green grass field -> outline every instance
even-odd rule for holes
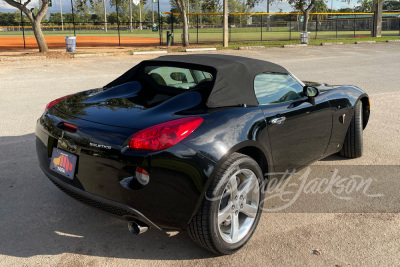
[[[229,34],[231,42],[254,41],[296,40],[300,39],[300,33],[296,31],[289,32],[286,27],[276,27],[271,31],[268,32],[264,30],[261,37],[261,29],[255,27],[253,28],[231,28]],[[222,41],[222,28],[207,28],[199,29],[191,28],[189,31],[189,39],[192,44],[197,42],[202,43],[217,42]],[[114,37],[118,36],[118,31],[113,27],[106,32],[99,28],[80,27],[76,26],[76,36],[107,36]],[[354,31],[338,31],[336,37],[336,31],[320,31],[316,32],[311,31],[310,38],[313,39],[349,38],[353,38],[354,36]],[[139,30],[135,28],[131,34],[128,28],[125,26],[120,28],[120,37],[142,37],[159,38],[159,32],[153,32],[149,29]],[[60,31],[58,27],[48,27],[43,30],[45,36],[73,36],[74,33],[73,28],[68,26],[64,31]],[[22,31],[2,31],[0,26],[0,37],[15,37],[22,36]],[[175,29],[174,34],[174,39],[175,43],[180,43],[181,39],[182,29]],[[383,31],[381,36],[400,36],[400,31]],[[370,36],[370,31],[356,31],[355,36]],[[25,29],[25,36],[29,37],[33,36],[33,31],[30,29]],[[164,42],[166,42],[166,34],[167,30],[163,30],[163,34]]]

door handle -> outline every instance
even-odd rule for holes
[[[279,125],[283,124],[286,119],[287,118],[283,116],[281,117],[275,118],[270,121],[272,124],[276,124]]]

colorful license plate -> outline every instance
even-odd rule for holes
[[[53,148],[52,156],[50,165],[50,169],[70,179],[73,179],[75,171],[77,156],[56,148]]]

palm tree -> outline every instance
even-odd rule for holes
[[[356,11],[361,12],[371,12],[372,10],[372,0],[358,0],[357,3],[361,5],[360,6],[355,7]]]
[[[328,11],[328,7],[326,3],[322,0],[318,1],[316,1],[314,6],[311,11],[311,13],[327,13]],[[317,19],[321,22],[327,15],[316,15]]]

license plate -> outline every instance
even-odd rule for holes
[[[50,169],[70,179],[73,179],[75,171],[77,156],[56,148],[53,148],[52,156],[50,165]]]

